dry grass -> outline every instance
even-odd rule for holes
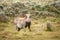
[[[35,21],[37,20],[33,20],[32,22],[31,29],[33,31],[29,32],[28,28],[26,28],[26,32],[24,32],[23,28],[20,32],[16,31],[16,30],[13,25],[12,23],[8,23],[7,25],[9,26],[7,27],[1,32],[0,33],[0,40],[60,40],[60,26],[57,24],[53,22],[53,29],[52,27],[53,31],[46,31],[42,29],[44,27],[40,26],[43,24],[43,20],[41,18],[41,22],[40,20]],[[36,22],[37,22],[37,23],[36,24]],[[1,23],[0,22],[0,24],[1,24]]]

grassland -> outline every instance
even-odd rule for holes
[[[22,30],[18,32],[15,28],[15,25],[14,27],[13,23],[10,22],[6,23],[0,23],[0,40],[60,40],[60,26],[57,20],[54,19],[56,18],[49,18],[52,22],[52,26],[53,24],[52,29],[54,31],[45,31],[42,26],[42,24],[47,20],[45,19],[40,19],[38,20],[32,19],[31,31],[32,30],[30,33],[27,27],[26,29],[26,32],[24,32],[23,28]]]

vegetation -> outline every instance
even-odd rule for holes
[[[15,3],[13,3],[10,5],[9,5],[5,2],[3,3],[1,3],[0,8],[0,40],[60,40],[60,2],[55,3],[46,5],[42,7],[41,5],[35,5],[35,4],[31,6],[27,5],[27,6],[24,4],[19,2]],[[29,11],[32,15],[32,21],[31,30],[33,31],[29,32],[27,28],[25,29],[28,31],[24,32],[23,29],[19,32],[16,31],[15,27],[12,22],[15,16],[16,18],[17,15],[26,14],[24,13],[29,13]],[[45,28],[48,28],[44,26],[46,26],[46,22],[49,21],[50,21],[52,26],[51,25],[51,30],[53,31],[49,31],[50,28],[49,27],[47,32],[45,29]]]

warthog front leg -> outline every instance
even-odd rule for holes
[[[31,31],[30,26],[31,26],[31,22],[26,22],[25,28],[28,27],[29,31]]]

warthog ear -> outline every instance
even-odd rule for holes
[[[24,17],[27,18],[27,16]]]
[[[26,14],[25,13],[24,17],[27,18]]]

